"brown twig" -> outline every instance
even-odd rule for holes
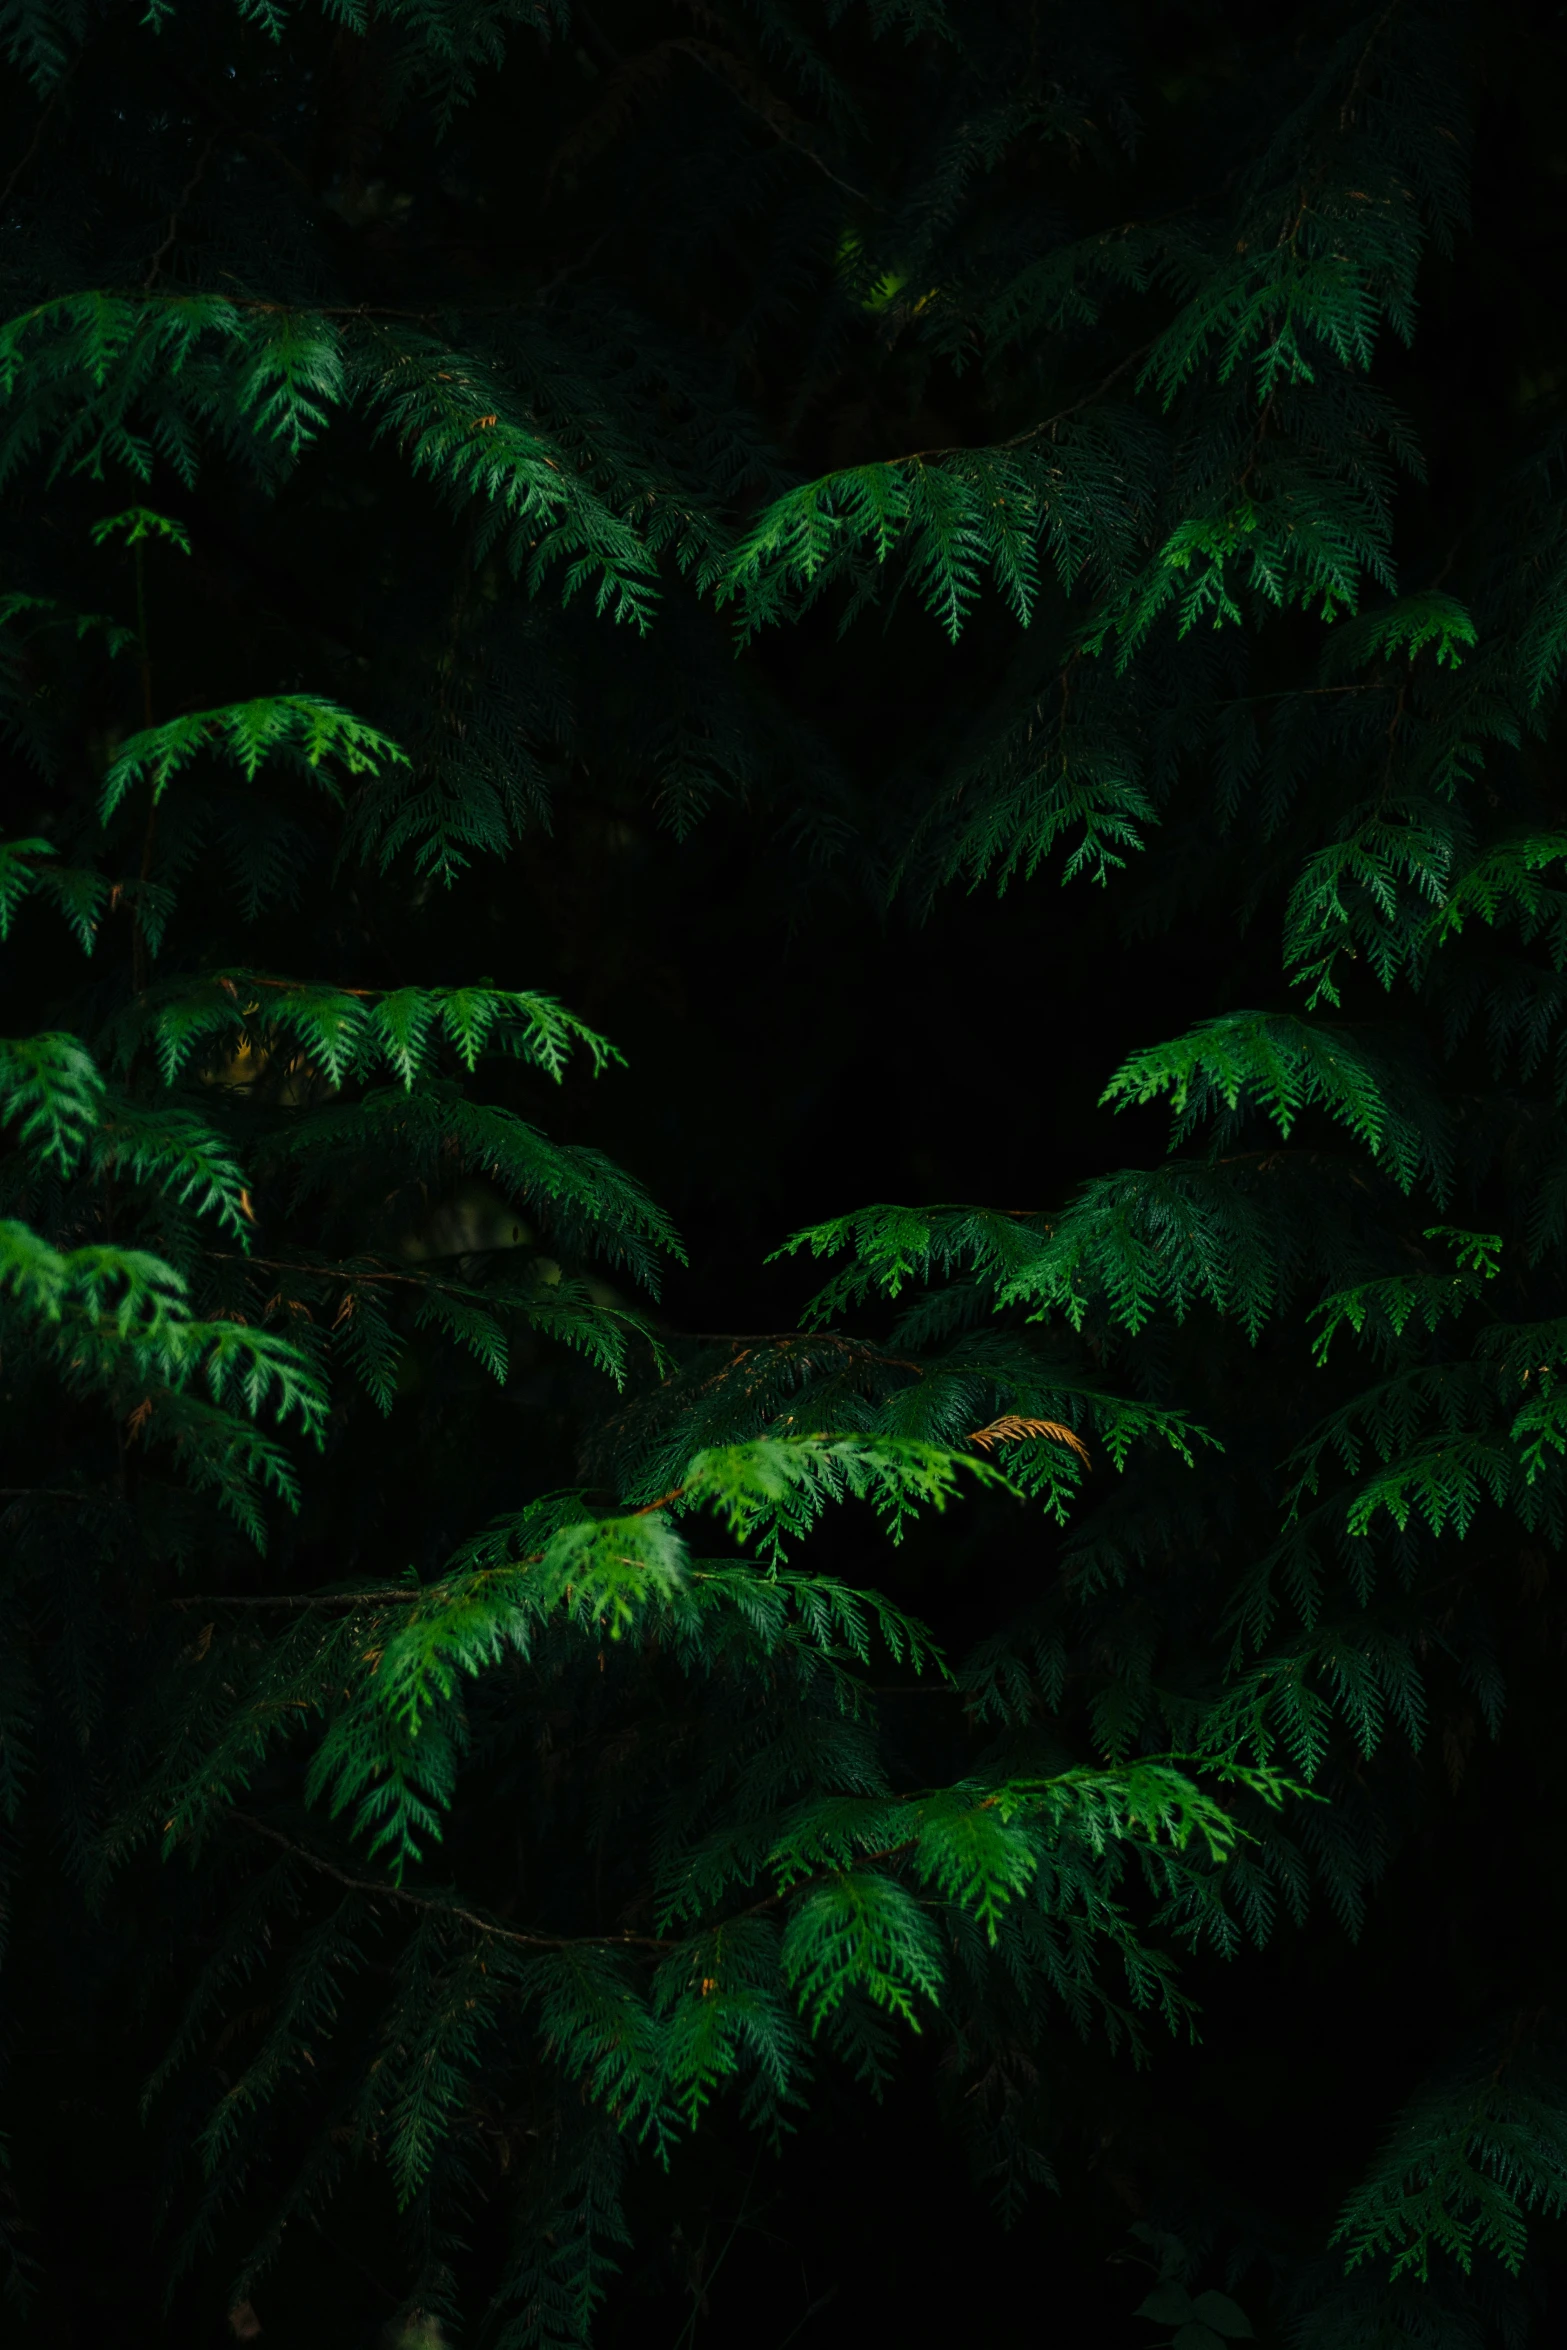
[[[794,1332],[743,1334],[723,1332],[684,1332],[665,1330],[659,1334],[670,1342],[683,1338],[692,1342],[729,1344],[747,1347],[754,1345],[832,1345],[879,1365],[904,1369],[923,1375],[925,1366],[911,1359],[890,1357],[876,1350],[872,1345],[835,1332]]]
[[[209,1250],[204,1253],[212,1260],[242,1263],[259,1270],[271,1270],[305,1279],[318,1278],[348,1283],[368,1282],[402,1284],[425,1288],[440,1286],[425,1275],[378,1269],[374,1271],[327,1265],[310,1265],[247,1255],[237,1251]],[[499,1252],[472,1250],[457,1253],[467,1255]]]
[[[288,992],[300,992],[310,984],[306,981],[274,978],[247,972],[244,976],[247,985],[270,988]],[[357,988],[344,985],[335,987],[334,992],[363,1000],[371,1000],[395,992],[386,988]],[[224,975],[219,974],[220,982]]]

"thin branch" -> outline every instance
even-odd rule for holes
[[[1094,401],[1129,369],[1153,349],[1160,338],[1156,335],[1129,353],[1094,387],[1075,401],[1035,426],[999,445],[1003,447],[1015,447],[1046,432],[1052,432],[1056,426]]]
[[[297,1594],[187,1595],[172,1598],[169,1604],[184,1609],[212,1606],[301,1609],[333,1605],[353,1607],[374,1604],[409,1604],[439,1596],[446,1587],[445,1577],[433,1585],[359,1591]],[[1043,1437],[1067,1446],[1091,1466],[1083,1441],[1064,1424],[1007,1415],[986,1427],[967,1432],[966,1440],[988,1451],[991,1444]],[[682,1481],[648,1502],[608,1512],[604,1523],[628,1520],[672,1507],[688,1495],[689,1486]],[[480,1583],[491,1573],[540,1564],[547,1553],[542,1550],[505,1563],[499,1570],[480,1569],[474,1580]],[[819,1429],[806,1432],[808,1438],[831,1440],[831,1430]]]
[[[967,1692],[957,1682],[924,1681],[912,1684],[860,1684],[865,1694],[884,1696],[907,1696],[931,1694],[953,1695],[971,1703],[971,1693]]]
[[[781,142],[813,163],[836,187],[878,212],[886,212],[886,204],[842,179],[809,145],[791,133],[786,124],[797,120],[780,101],[772,100],[779,113],[773,113],[744,94],[731,75],[724,75],[703,51],[707,45],[687,37],[674,37],[656,45],[657,53],[685,55],[725,89],[744,109],[757,117]],[[624,83],[651,52],[644,52],[641,58],[630,58],[615,44],[586,8],[580,9],[580,19],[598,50]]]
[[[0,1488],[0,1499],[15,1500],[37,1498],[47,1498],[83,1505],[102,1505],[107,1497],[95,1493],[73,1489],[59,1489],[46,1487]]]
[[[1098,383],[1076,400],[1037,423],[1006,439],[987,446],[1005,450],[1018,448],[1046,433],[1097,399],[1126,371],[1156,346],[1157,335],[1127,354]],[[974,444],[951,444],[920,449],[880,461],[889,464],[910,464],[924,462],[949,455],[974,454]]]
[[[693,1342],[744,1344],[830,1343],[852,1347],[858,1343],[843,1334],[829,1331],[817,1332],[785,1331],[738,1333],[731,1331],[676,1331],[667,1329],[660,1334],[670,1337],[683,1337]]]
[[[199,186],[210,160],[217,135],[215,131],[210,133],[190,177],[182,189],[170,214],[166,234],[153,255],[142,288],[143,292],[150,292],[160,272],[162,264],[174,245],[182,212]]]
[[[427,1289],[441,1285],[426,1275],[383,1270],[366,1271],[358,1268],[307,1264],[249,1256],[240,1251],[208,1250],[204,1254],[211,1260],[243,1263],[261,1270],[269,1270],[305,1278],[315,1278],[356,1283],[394,1283]],[[502,1252],[497,1249],[462,1251],[462,1256]]]
[[[817,152],[802,139],[791,134],[790,130],[764,107],[747,97],[730,76],[723,75],[703,52],[703,44],[687,38],[672,40],[669,47],[688,57],[720,84],[739,105],[762,122],[780,142],[812,163],[832,184],[879,214],[888,210],[885,203],[848,182],[833,170]]]
[[[273,978],[247,971],[243,976],[247,986],[270,988],[286,992],[304,992],[310,983],[301,980]],[[336,993],[363,1000],[374,1000],[395,991],[383,988],[376,989],[358,988],[343,985],[333,989]],[[286,306],[271,304],[236,304],[236,307],[252,307],[266,309],[280,309]]]
[[[334,1604],[345,1605],[409,1603],[440,1589],[438,1585],[430,1587],[400,1587],[352,1592],[305,1594],[201,1594],[172,1596],[168,1604],[183,1610],[216,1607],[288,1609],[306,1609]]]
[[[785,2337],[778,2350],[788,2350],[810,2319],[835,2300],[841,2287],[835,2282],[825,2293],[810,2303],[804,2315]]]
[[[890,1357],[878,1351],[870,1341],[860,1341],[841,1333],[800,1331],[745,1334],[728,1332],[682,1332],[666,1328],[658,1333],[670,1343],[682,1338],[695,1343],[725,1343],[748,1347],[754,1345],[832,1345],[883,1366],[902,1368],[922,1375],[927,1367],[911,1359]]]
[[[1218,698],[1212,706],[1218,708],[1244,706],[1286,698],[1333,697],[1383,693],[1394,690],[1390,679],[1311,688],[1283,687],[1259,694]]]
[[[297,1857],[313,1869],[348,1888],[373,1899],[385,1899],[461,1921],[492,1938],[523,1947],[552,1950],[588,1946],[611,1947],[638,1947],[664,1953],[680,1946],[665,1938],[631,1934],[562,1936],[532,1935],[504,1927],[480,1913],[432,1896],[419,1894],[385,1881],[362,1878],[347,1871],[253,1816],[235,1809],[226,1816]]]
[[[242,149],[265,159],[313,209],[318,202],[317,193],[306,172],[272,140],[240,123],[215,95],[176,65],[172,65],[174,76],[220,123]]]
[[[1373,52],[1380,37],[1390,20],[1397,12],[1401,0],[1389,0],[1368,37],[1340,109],[1338,128],[1341,135],[1347,132],[1355,117],[1355,103],[1360,93]]]
[[[79,50],[71,59],[40,112],[31,141],[19,161],[13,168],[0,192],[0,210],[8,203],[17,186],[39,153],[49,121],[59,100],[76,68],[80,55]]]
[[[155,782],[150,790],[139,868],[141,891],[132,909],[133,988],[139,997],[145,990],[148,973],[147,896],[151,879],[158,823],[159,795]],[[137,542],[133,551],[137,622],[137,644],[142,703],[142,726],[150,731],[154,724],[154,703],[147,612],[144,546]],[[162,252],[173,239],[177,214],[171,221],[169,236],[155,261],[147,282],[149,288]]]

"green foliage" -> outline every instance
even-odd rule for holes
[[[102,1081],[90,1054],[75,1037],[57,1033],[0,1043],[0,1107],[7,1119],[16,1120],[20,1145],[66,1172],[81,1153],[100,1116],[103,1094]]]
[[[8,932],[20,905],[31,892],[40,888],[58,903],[83,951],[90,953],[111,888],[103,876],[87,868],[65,868],[37,861],[53,857],[53,844],[43,840],[0,843],[0,944]]]
[[[1020,623],[1028,625],[1038,596],[1038,538],[1049,503],[1043,469],[1026,454],[996,451],[913,458],[838,474],[775,501],[711,579],[720,602],[741,601],[746,635],[783,613],[786,593],[797,586],[811,602],[832,581],[868,561],[883,567],[896,546],[924,603],[955,642],[980,589],[982,569],[988,569]],[[1062,543],[1056,557],[1070,587],[1071,549]],[[861,572],[867,587],[875,575]]]
[[[333,1088],[389,1070],[411,1092],[417,1079],[441,1070],[443,1044],[471,1075],[486,1049],[523,1060],[560,1082],[572,1049],[585,1045],[597,1072],[621,1059],[615,1048],[552,997],[489,986],[355,991],[233,968],[204,975],[200,981],[153,987],[123,1013],[113,1031],[116,1059],[126,1067],[144,1041],[154,1045],[165,1084],[173,1085],[192,1061],[207,1062],[226,1088],[238,1090],[261,1082],[268,1064],[304,1058]]]
[[[128,794],[145,782],[155,803],[162,798],[174,776],[201,754],[215,748],[240,768],[249,783],[267,758],[281,754],[302,765],[330,789],[336,789],[332,776],[319,773],[327,762],[340,762],[347,774],[376,773],[381,760],[403,756],[386,738],[317,696],[278,696],[187,715],[130,737],[109,769],[103,783],[101,814],[105,824]]]
[[[1346,2243],[1350,2268],[1379,2253],[1391,2253],[1393,2276],[1411,2268],[1426,2282],[1433,2252],[1446,2253],[1468,2275],[1477,2248],[1484,2247],[1516,2275],[1522,2263],[1527,2237],[1525,2213],[1538,2208],[1554,2216],[1567,2207],[1567,2138],[1563,2134],[1562,2087],[1550,2059],[1521,2074],[1519,2060],[1527,2040],[1527,2022],[1521,2018],[1510,2046],[1484,2048],[1421,2089],[1398,2114],[1384,2148],[1344,2206],[1334,2241]]]
[[[1160,2285],[1139,2304],[1136,2314],[1175,2328],[1171,2350],[1211,2350],[1228,2339],[1252,2339],[1254,2332],[1243,2310],[1225,2294],[1210,2290],[1193,2297],[1184,2286],[1173,2282]]]
[[[1233,1138],[1249,1110],[1263,1109],[1287,1140],[1302,1108],[1320,1104],[1407,1193],[1422,1174],[1439,1204],[1446,1201],[1451,1151],[1439,1105],[1426,1090],[1412,1091],[1408,1077],[1395,1071],[1369,1040],[1314,1025],[1296,1016],[1242,1012],[1209,1021],[1190,1036],[1136,1053],[1111,1080],[1101,1100],[1119,1107],[1145,1104],[1168,1091],[1173,1115],[1172,1149],[1206,1119],[1215,1119],[1214,1149]]]

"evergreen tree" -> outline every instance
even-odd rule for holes
[[[8,0],[0,615],[9,784],[0,884],[11,1010],[0,1046],[4,1913],[8,1920],[4,2243],[21,2334],[68,2341],[105,2309],[126,2339],[470,2340],[509,2350],[644,2337],[646,2292],[674,2291],[682,2341],[751,2316],[714,2275],[770,2276],[754,2185],[775,2176],[794,2247],[886,2235],[874,2173],[908,2115],[929,2182],[902,2287],[864,2286],[889,2323],[929,2322],[942,2226],[962,2236],[954,2310],[1002,2306],[1006,2239],[1144,2269],[1039,2286],[1028,2338],[1063,2305],[1190,2350],[1257,2333],[1323,2349],[1532,2339],[1567,2203],[1567,2102],[1554,1957],[1556,1559],[1562,1542],[1567,913],[1557,699],[1567,635],[1555,16],[1400,1],[1275,27],[1233,11],[747,4]],[[1180,2124],[1203,2067],[1274,2065],[1298,2043],[1218,2158]],[[889,2101],[855,2220],[830,2217],[822,2127]],[[112,2258],[71,2246],[146,2165],[158,2185]],[[855,2322],[807,2284],[779,2336]],[[926,1205],[855,1204],[895,1162],[925,1191]],[[802,1120],[818,1151],[808,1190],[778,1176]],[[1147,1145],[1105,1171],[1109,1115]]]

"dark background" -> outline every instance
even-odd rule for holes
[[[574,695],[571,728],[551,752],[551,828],[442,893],[391,875],[310,887],[297,913],[270,916],[256,959],[378,983],[413,960],[428,981],[485,972],[557,993],[618,1043],[628,1065],[546,1104],[551,1131],[605,1148],[670,1211],[690,1253],[660,1305],[673,1332],[788,1330],[819,1277],[807,1261],[762,1262],[794,1229],[872,1199],[1049,1208],[1091,1174],[1160,1157],[1165,1117],[1096,1106],[1126,1054],[1228,1007],[1284,1005],[1277,890],[1240,937],[1221,859],[1165,935],[1131,933],[1136,867],[1104,892],[1057,872],[884,911],[855,845],[822,862],[795,838],[802,815],[829,805],[872,861],[910,816],[1015,652],[1015,624],[986,605],[955,650],[908,604],[837,639],[831,610],[760,640],[742,673],[762,739],[786,712],[818,764],[796,764],[782,738],[680,838],[662,818],[642,699],[667,687],[658,634],[638,650],[578,612],[553,635]],[[1530,1642],[1511,1657],[1507,1733],[1449,1790],[1438,1752],[1384,1758],[1412,1822],[1354,1942],[1325,1906],[1231,1965],[1192,1960],[1203,2045],[1154,2045],[1148,2072],[1059,2038],[1059,2186],[1003,2234],[944,2128],[936,2049],[917,2044],[883,2107],[831,2074],[781,2162],[720,2125],[631,2189],[636,2245],[603,2319],[605,2345],[945,2338],[1147,2340],[1131,2220],[1220,2231],[1200,2285],[1249,2237],[1287,2262],[1314,2258],[1386,2121],[1459,2017],[1482,2008],[1497,1977],[1547,1981],[1563,1925],[1562,1818],[1555,1743],[1561,1651]],[[40,134],[38,103],[12,85],[0,164],[16,162],[9,301],[20,308],[36,282],[132,281],[201,145],[216,136],[211,217],[195,204],[167,267],[216,284],[234,251],[271,240],[281,295],[472,309],[565,275],[713,360],[793,478],[906,447],[1003,437],[1043,394],[1026,364],[998,381],[926,367],[825,291],[834,188],[676,56],[589,158],[558,155],[626,61],[692,29],[679,12],[609,0],[543,53],[520,41],[440,147],[427,113],[393,122],[363,48],[302,16],[279,50],[216,7],[186,10],[152,43],[130,9],[97,11],[69,90]],[[462,529],[353,432],[330,435],[270,505],[220,468],[193,493],[159,485],[194,530],[196,564],[157,572],[155,621],[168,705],[305,681],[396,729],[439,653]],[[117,1895],[108,1936],[86,1943],[67,1909],[35,1908],[11,1996],[13,2166],[42,2227],[39,2342],[196,2345],[228,2338],[208,2272],[162,2317],[158,2141],[133,2115],[180,1951],[181,1896],[150,1909],[140,1879]],[[1555,11],[1492,9],[1477,35],[1475,221],[1452,258],[1431,258],[1414,352],[1385,341],[1377,371],[1413,417],[1431,479],[1400,494],[1400,563],[1429,570],[1483,509],[1526,402],[1563,376],[1564,73]],[[1097,12],[1143,134],[1135,152],[1063,170],[1057,198],[1081,224],[1186,200],[1215,121],[1239,137],[1328,19],[1262,23],[1255,8],[1152,6]],[[412,1400],[395,1470],[346,1455],[301,1530],[302,1562],[416,1487],[429,1549],[506,1501],[552,1430],[446,1392]],[[1049,1530],[978,1503],[920,1530],[891,1563],[852,1518],[822,1544],[933,1621],[951,1650],[1024,1603],[1052,1569]],[[940,53],[928,39],[872,44],[858,16],[840,27],[834,54],[868,114],[856,167],[901,201],[940,127]],[[373,2341],[393,2288],[329,2232],[299,2245],[261,2305],[267,2341],[308,2349]],[[88,712],[75,764],[47,794],[18,766],[9,797],[21,831],[91,798],[94,729],[134,722],[111,707]],[[729,655],[723,624],[691,607],[692,676]],[[66,949],[45,985],[29,963],[28,994],[57,1007],[78,981]],[[911,1750],[940,1759],[924,1695],[902,1700]],[[42,502],[24,485],[15,529],[54,560]],[[1266,2261],[1234,2286],[1262,2329]],[[1000,42],[1014,12],[973,12],[973,28]],[[1144,853],[1154,868],[1180,833],[1180,810]]]

